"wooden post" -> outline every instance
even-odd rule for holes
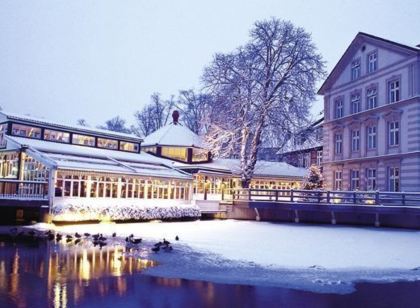
[[[330,202],[330,191],[327,191],[326,201],[328,205]]]
[[[277,189],[275,192],[275,201],[278,201],[278,199],[279,195],[278,197],[279,192]]]
[[[251,189],[248,188],[248,200],[251,200]]]
[[[291,189],[290,200],[292,202],[294,202],[294,193],[293,189]]]
[[[353,204],[356,204],[357,195],[356,192],[353,192]]]
[[[375,204],[378,205],[380,204],[379,193],[379,191],[376,191],[375,196]]]
[[[402,205],[405,206],[406,201],[405,198],[406,200],[405,196],[406,198],[405,193],[403,193],[401,194],[402,200]]]

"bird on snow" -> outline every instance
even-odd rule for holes
[[[156,253],[159,252],[160,248],[160,246],[156,246],[151,249],[151,250]]]
[[[175,240],[178,241],[179,241],[179,237],[180,236],[176,235]]]
[[[116,233],[115,231],[112,235],[112,237],[116,237]]]

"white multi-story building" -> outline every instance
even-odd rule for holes
[[[349,190],[412,191],[420,191],[420,48],[410,47],[365,33],[358,33],[322,86],[318,93],[324,96],[324,109],[325,114],[323,159],[324,177],[326,189]]]

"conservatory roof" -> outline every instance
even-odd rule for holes
[[[307,169],[295,167],[291,165],[284,162],[275,162],[259,160],[256,164],[254,173],[254,177],[264,177],[287,178],[293,177],[294,178],[300,178],[304,177],[307,173]],[[207,163],[198,164],[194,164],[174,163],[174,167],[179,168],[183,170],[194,169],[199,169],[199,170],[216,172],[229,173],[236,175],[240,174],[240,159],[215,159],[214,161]]]
[[[205,148],[204,142],[200,136],[196,134],[188,128],[179,123],[171,123],[164,126],[149,135],[145,137],[142,146],[148,146],[159,145],[170,146],[193,147]]]
[[[146,153],[132,153],[74,145],[49,142],[33,139],[19,137],[5,136],[9,140],[20,147],[24,146],[28,148],[28,152],[47,164],[59,169],[108,173],[114,173],[149,176],[186,179],[191,179],[191,175],[176,169],[165,160]]]
[[[110,137],[121,139],[129,140],[137,142],[141,142],[143,138],[139,138],[137,135],[106,130],[104,129],[94,128],[78,125],[73,125],[64,123],[60,123],[41,118],[25,115],[16,114],[4,111],[0,111],[0,113],[7,117],[7,119],[37,125],[52,127],[52,128],[68,130],[78,132],[82,132],[86,134],[91,134]]]

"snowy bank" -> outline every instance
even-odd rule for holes
[[[76,222],[102,220],[120,221],[135,220],[145,221],[158,219],[162,220],[183,219],[183,218],[196,219],[200,217],[201,215],[199,208],[195,205],[188,204],[176,205],[165,204],[154,205],[124,204],[108,202],[108,205],[100,205],[87,203],[85,204],[71,203],[57,204],[52,209],[52,219],[56,222]]]
[[[151,255],[160,259],[161,265],[146,272],[159,276],[206,280],[216,282],[289,287],[324,292],[351,292],[355,281],[363,280],[385,282],[400,280],[420,280],[420,232],[394,229],[363,228],[330,226],[321,226],[226,220],[224,221],[206,221],[159,223],[136,223],[105,225],[62,226],[55,228],[62,232],[85,232],[110,234],[115,231],[120,235],[134,234],[150,241],[164,238],[173,239],[177,234],[181,239],[176,246],[176,253],[169,255]]]

